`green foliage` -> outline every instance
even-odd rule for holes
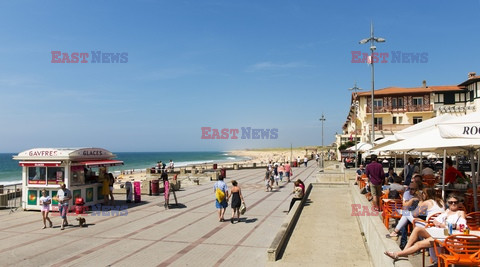
[[[355,145],[356,144],[352,141],[349,141],[339,146],[339,148],[338,148],[340,151],[345,150],[345,149]]]

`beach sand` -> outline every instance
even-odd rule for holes
[[[235,156],[239,156],[243,157],[248,158],[247,160],[233,161],[218,163],[219,166],[226,165],[231,165],[235,163],[242,164],[249,164],[253,163],[262,164],[266,164],[270,161],[275,162],[285,162],[290,161],[291,156],[295,160],[299,157],[301,158],[302,162],[306,152],[304,148],[268,148],[264,149],[254,149],[236,150],[228,151],[228,154]],[[145,169],[141,171],[123,171],[127,173],[117,176],[117,183],[123,183],[127,181],[141,181],[147,179],[147,173]],[[313,151],[308,150],[309,157]],[[175,171],[177,172],[180,168],[176,168]]]

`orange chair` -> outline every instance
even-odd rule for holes
[[[400,219],[402,216],[402,209],[403,203],[402,205],[402,200],[396,199],[398,200],[392,200],[383,203],[383,207],[382,210],[383,210],[382,215],[385,227],[386,227],[388,231],[389,228],[389,221],[391,218],[396,219]]]
[[[423,181],[424,185],[426,185],[428,187],[433,187],[436,183],[436,179],[434,175],[424,175],[423,177]]]
[[[466,212],[473,212],[474,210],[474,199],[472,194],[467,194],[469,193],[465,194],[465,198],[464,202],[466,210]],[[478,206],[480,206],[480,196],[478,196],[477,199]]]
[[[480,230],[480,212],[471,212],[466,215],[467,225],[468,225],[470,229],[475,230]]]
[[[435,240],[434,247],[438,257],[438,266],[447,266],[450,264],[460,265],[475,266],[480,266],[480,237],[473,235],[468,235],[460,234],[458,235],[453,235],[446,238],[444,242],[438,241],[440,240]],[[445,253],[440,253],[436,246],[443,247]]]
[[[421,219],[415,218],[413,221],[413,226],[416,227],[416,222],[424,223],[426,229],[428,227],[433,227],[434,225],[433,220],[441,214],[443,213],[441,211],[430,216],[427,221]]]

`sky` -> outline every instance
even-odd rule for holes
[[[426,79],[428,85],[456,85],[466,80],[468,71],[480,73],[478,46],[480,37],[477,33],[479,26],[480,1],[354,1],[278,0],[104,1],[0,1],[0,152],[17,152],[38,147],[102,147],[116,152],[153,151],[222,151],[234,149],[322,145],[322,113],[326,119],[323,123],[324,145],[334,142],[335,133],[340,133],[348,113],[352,88],[355,82],[364,90],[371,90],[371,67],[365,63],[352,63],[352,51],[369,52],[369,45],[360,45],[359,41],[370,36],[370,23],[374,24],[375,36],[385,38],[386,42],[377,44],[377,52],[427,53],[427,63],[393,63],[389,57],[388,62],[375,64],[375,89],[392,86],[417,87]],[[241,137],[242,127],[267,130],[277,129],[277,135],[270,134],[268,139],[241,138],[236,139],[202,139],[202,126],[217,129],[238,129]],[[67,54],[69,59],[76,53],[88,53],[87,63],[53,63],[52,50]],[[93,63],[93,52],[124,54],[125,63]]]

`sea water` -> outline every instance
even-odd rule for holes
[[[117,174],[124,170],[146,171],[145,168],[154,167],[160,160],[168,166],[171,159],[174,163],[175,167],[207,163],[217,163],[246,160],[248,158],[233,156],[226,152],[112,152],[116,155],[116,159],[124,161],[124,165],[122,166],[110,167],[109,170]],[[0,153],[0,183],[5,185],[15,183],[20,183],[21,179],[22,167],[20,167],[17,160],[13,160],[13,156],[17,155],[17,153]]]

